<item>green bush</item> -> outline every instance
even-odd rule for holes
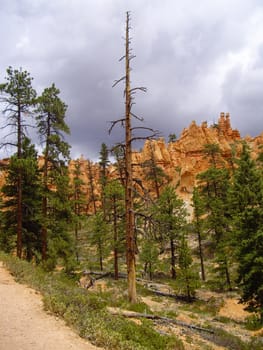
[[[249,316],[245,319],[245,325],[246,329],[251,330],[258,330],[262,328],[262,322],[260,316],[256,314],[253,314]]]

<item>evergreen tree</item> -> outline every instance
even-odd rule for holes
[[[69,159],[69,144],[63,140],[63,134],[69,134],[69,129],[65,121],[65,115],[67,107],[63,101],[59,97],[60,92],[53,83],[51,87],[44,89],[42,95],[38,98],[37,119],[37,125],[41,141],[44,147],[42,171],[42,184],[43,188],[42,205],[42,259],[46,260],[49,256],[50,260],[50,267],[54,266],[59,255],[64,258],[66,264],[69,259],[67,248],[72,247],[72,243],[68,233],[68,223],[70,214],[69,193],[69,180],[67,167],[67,163]]]
[[[153,207],[153,218],[160,226],[162,238],[165,242],[169,242],[170,246],[170,251],[171,257],[170,261],[171,269],[171,277],[175,279],[176,277],[176,270],[175,266],[176,262],[176,257],[175,253],[178,246],[178,242],[186,224],[187,213],[182,200],[178,198],[174,188],[168,185],[163,190]]]
[[[93,213],[96,214],[97,212],[97,196],[95,192],[95,179],[94,168],[92,163],[89,159],[87,162],[87,174],[89,182],[88,181],[89,187],[89,197],[88,208],[90,203],[92,206]]]
[[[124,188],[125,186],[125,154],[124,147],[121,146],[123,145],[118,145],[114,147],[113,148],[111,152],[116,160],[116,164],[115,165],[117,169],[118,175],[118,177]]]
[[[193,264],[192,265],[193,261],[191,254],[191,252],[185,235],[184,233],[181,237],[180,241],[179,250],[179,259],[178,266],[179,264],[178,277],[178,281],[181,287],[182,292],[187,296],[187,300],[190,302],[195,295],[196,288],[199,286],[199,278],[198,274],[194,271]]]
[[[76,258],[78,262],[79,260],[80,248],[80,240],[79,231],[81,230],[84,217],[85,209],[84,210],[86,199],[85,201],[85,196],[83,190],[84,181],[82,179],[81,161],[78,158],[74,163],[73,176],[72,193],[71,198],[72,196],[74,217],[73,217],[75,237],[75,246]]]
[[[238,265],[238,282],[242,292],[242,301],[249,304],[249,310],[259,312],[261,316],[261,321],[263,322],[263,228],[263,188],[262,175],[255,162],[251,158],[250,151],[246,143],[244,142],[240,158],[237,162],[238,166],[234,173],[233,184],[230,191],[229,200],[233,222],[233,229],[236,248],[236,254]]]
[[[155,268],[157,266],[158,262],[159,253],[158,246],[155,240],[151,237],[148,236],[143,238],[142,245],[140,255],[140,260],[144,265],[144,274],[149,276],[149,277],[152,281]]]
[[[36,92],[32,87],[32,79],[27,71],[13,69],[11,66],[7,70],[6,83],[0,85],[0,91],[2,95],[1,101],[4,105],[3,113],[7,118],[7,124],[3,127],[11,127],[12,130],[11,134],[16,135],[16,141],[11,140],[2,144],[3,145],[8,145],[15,146],[17,150],[16,155],[18,162],[22,157],[22,143],[25,135],[26,125],[25,120],[31,113],[31,108],[36,96]],[[17,252],[17,256],[21,259],[22,251],[22,243],[23,201],[22,192],[23,194],[22,183],[22,167],[17,168],[18,173],[17,182],[17,204],[16,208],[17,226],[16,224],[17,234],[16,244]]]
[[[168,176],[167,176],[162,168],[156,164],[156,160],[155,159],[153,146],[152,142],[149,142],[150,152],[150,158],[145,161],[142,165],[145,180],[150,183],[150,189],[154,189],[156,198],[159,198],[160,194],[160,188],[168,182]]]
[[[177,138],[176,134],[174,133],[172,133],[167,136],[169,137],[168,142],[171,143],[176,142]]]
[[[194,231],[196,232],[198,240],[198,248],[200,261],[201,271],[202,280],[205,281],[206,278],[205,275],[204,257],[202,241],[203,236],[204,222],[203,217],[205,213],[204,208],[204,206],[199,193],[197,187],[195,187],[193,193],[192,201],[193,203],[193,211],[194,215],[193,220]]]
[[[96,214],[92,215],[89,219],[88,236],[88,240],[92,247],[95,247],[96,254],[98,257],[100,269],[102,272],[104,268],[103,262],[106,257],[108,257],[110,249],[109,248],[109,228],[103,216],[103,212],[97,210]]]
[[[206,214],[205,220],[206,230],[211,232],[213,241],[213,251],[216,257],[216,261],[218,265],[217,272],[224,276],[225,282],[230,290],[232,288],[231,284],[229,266],[229,259],[232,254],[228,254],[229,244],[231,239],[230,228],[230,221],[227,202],[229,185],[230,185],[229,174],[228,170],[224,168],[221,159],[219,146],[215,143],[210,145],[206,145],[204,149],[204,155],[209,157],[209,162],[211,165],[207,170],[197,176],[199,193],[200,193],[200,198],[203,204]]]
[[[105,203],[106,215],[111,231],[113,234],[113,244],[114,266],[114,277],[117,281],[119,274],[119,257],[124,253],[125,249],[124,223],[125,210],[124,201],[124,189],[117,179],[117,181],[109,181],[105,187]]]
[[[58,169],[51,170],[49,173],[49,179],[52,180],[53,186],[48,194],[48,203],[46,220],[48,237],[47,244],[48,249],[47,252],[47,258],[44,262],[44,265],[49,269],[53,269],[59,261],[63,263],[67,272],[71,272],[75,267],[76,260],[75,259],[76,254],[75,249],[75,243],[71,234],[72,230],[72,223],[74,223],[74,217],[72,217],[72,203],[70,200],[70,183],[67,164],[60,164]]]
[[[101,200],[102,206],[104,213],[104,217],[105,215],[105,188],[107,184],[107,178],[108,180],[107,172],[108,174],[107,168],[109,164],[109,152],[107,147],[105,143],[102,143],[100,153],[100,159],[99,163],[100,167],[100,175],[101,195]]]
[[[40,231],[41,209],[41,193],[40,180],[37,157],[37,153],[27,137],[23,139],[21,157],[19,160],[16,154],[10,158],[10,162],[7,171],[7,176],[5,185],[2,188],[3,198],[2,207],[2,222],[1,245],[2,249],[6,251],[12,251],[14,247],[14,236],[17,229],[17,218],[16,216],[18,203],[17,196],[18,198],[17,188],[19,175],[21,175],[22,191],[23,202],[22,205],[22,247],[21,256],[25,255],[26,259],[30,261],[34,256],[38,262],[41,249]]]

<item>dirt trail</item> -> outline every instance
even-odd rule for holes
[[[41,296],[31,289],[23,285],[16,283],[10,274],[3,267],[0,261],[0,350],[94,350],[99,349],[76,335],[70,328],[65,325],[63,321],[44,312]]]

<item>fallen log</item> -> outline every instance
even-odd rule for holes
[[[186,302],[192,302],[198,300],[194,297],[191,297],[189,300],[189,297],[185,295],[174,294],[170,293],[162,292],[151,288],[147,288],[148,290],[157,295],[167,297],[174,298],[174,299]]]
[[[140,313],[125,311],[117,311],[110,308],[108,308],[109,312],[113,315],[117,315],[129,318],[144,318],[158,321],[162,321],[162,322],[174,324],[178,326],[187,328],[195,331],[204,332],[211,334],[215,334],[213,330],[190,324],[173,319],[157,315],[151,314]]]
[[[193,297],[189,298],[185,295],[175,294],[164,292],[159,291],[159,290],[148,287],[149,281],[151,286],[152,284],[153,283],[148,280],[143,279],[137,277],[135,281],[143,283],[146,288],[151,292],[159,296],[169,297],[174,299],[177,300],[189,303],[197,300],[197,298]],[[96,281],[105,277],[114,277],[114,273],[112,272],[89,271],[88,271],[83,271],[83,275],[94,275],[99,277],[92,278],[92,283],[95,283]],[[120,272],[119,271],[118,278],[122,279],[126,279],[128,274]]]

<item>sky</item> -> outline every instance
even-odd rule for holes
[[[133,112],[144,119],[141,126],[158,130],[167,141],[169,134],[174,133],[179,137],[183,129],[194,120],[199,124],[204,121],[216,123],[221,111],[230,113],[232,127],[238,129],[244,135],[258,136],[263,130],[263,0],[74,0],[0,0],[0,17],[1,29],[0,82],[4,83],[8,66],[28,71],[33,78],[33,86],[39,94],[53,83],[61,90],[60,97],[68,106],[66,120],[72,133],[66,139],[72,146],[71,153],[72,159],[82,155],[86,158],[96,160],[99,156],[101,144],[105,143],[110,147],[124,139],[124,129],[118,128],[109,136],[110,121],[122,118],[125,112],[123,93],[124,87],[122,83],[113,88],[113,82],[124,75],[124,62],[118,59],[124,55],[125,43],[124,39],[125,31],[126,10],[131,12],[131,46],[136,57],[132,61],[132,70],[131,75],[132,87],[146,86],[147,92],[137,92]],[[0,158],[8,155],[11,151],[1,149]],[[37,147],[39,140],[33,139]]]

